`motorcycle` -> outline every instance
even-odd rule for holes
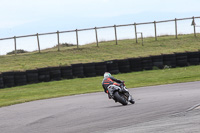
[[[109,97],[111,98],[116,102],[118,102],[122,104],[123,105],[128,105],[128,101],[129,102],[132,104],[136,103],[135,102],[131,95],[130,94],[124,83],[122,83],[121,86],[111,85],[109,86],[113,88],[112,92],[113,91],[112,95],[113,93],[112,97],[110,94]]]

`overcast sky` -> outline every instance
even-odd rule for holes
[[[66,30],[73,30],[77,28],[88,28],[97,26],[104,26],[118,24],[127,24],[137,22],[147,22],[157,20],[162,20],[178,18],[196,16],[200,16],[200,0],[0,0],[0,14],[1,19],[0,24],[0,38],[14,36],[39,33],[52,32],[59,30],[61,31]]]

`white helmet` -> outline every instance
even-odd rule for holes
[[[104,78],[111,77],[111,74],[109,72],[105,72],[104,74]]]

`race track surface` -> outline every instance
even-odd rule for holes
[[[154,132],[165,133],[163,132],[172,133],[176,132],[183,133],[196,133],[200,131],[200,82],[191,82],[187,83],[183,83],[146,87],[134,88],[129,90],[137,103],[133,105],[123,106],[118,103],[116,103],[112,100],[109,100],[104,92],[87,94],[42,100],[31,102],[0,108],[0,132],[3,133],[91,133],[139,133]]]

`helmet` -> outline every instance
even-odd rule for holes
[[[105,72],[104,74],[104,78],[111,77],[111,74],[109,72]]]

